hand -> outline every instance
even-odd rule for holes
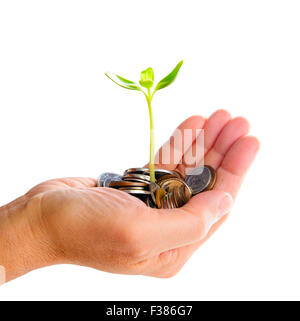
[[[130,274],[140,274],[159,277],[169,277],[175,275],[200,245],[208,239],[225,220],[244,177],[258,150],[258,142],[256,138],[247,136],[249,128],[248,122],[243,118],[232,119],[228,112],[219,110],[206,120],[200,116],[194,116],[184,121],[178,128],[179,130],[201,128],[205,129],[205,163],[215,168],[217,172],[217,181],[213,190],[196,195],[182,208],[170,210],[151,209],[138,199],[124,192],[113,189],[96,187],[96,180],[89,178],[67,178],[48,181],[35,187],[17,202],[21,205],[13,204],[2,208],[7,214],[2,216],[9,219],[11,225],[20,226],[22,235],[29,240],[28,251],[22,252],[20,261],[25,264],[9,263],[9,254],[0,255],[0,263],[6,267],[8,280],[38,267],[60,263],[68,263],[84,265],[108,272]],[[178,163],[182,155],[170,165],[156,164],[157,168],[177,169],[183,173],[186,165]],[[18,237],[10,237],[14,243],[18,244]],[[184,153],[193,148],[193,140]],[[17,223],[20,216],[23,221],[22,225]],[[0,222],[0,230],[4,225]],[[14,214],[19,211],[22,215]]]

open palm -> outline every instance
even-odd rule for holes
[[[207,119],[201,116],[193,116],[183,122],[177,129],[204,129],[205,164],[212,166],[217,171],[217,180],[213,190],[194,196],[183,208],[171,210],[163,209],[159,210],[149,208],[140,200],[124,192],[113,189],[96,187],[96,180],[91,178],[67,178],[48,181],[37,186],[28,192],[28,196],[38,200],[41,215],[55,253],[57,253],[55,263],[63,263],[67,262],[90,266],[98,269],[117,273],[142,274],[163,277],[171,276],[178,272],[187,260],[195,251],[226,219],[226,214],[220,218],[216,216],[216,206],[224,196],[224,192],[228,193],[235,198],[243,179],[257,152],[259,145],[256,138],[248,136],[249,125],[246,119],[240,117],[233,119],[227,111],[219,110]],[[175,169],[185,174],[184,154],[188,154],[195,146],[195,136],[182,155],[177,156],[171,165],[159,164],[157,168]]]

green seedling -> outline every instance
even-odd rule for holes
[[[124,78],[116,74],[106,73],[105,75],[118,85],[122,87],[130,90],[134,90],[142,92],[145,96],[147,102],[149,114],[150,122],[150,153],[149,166],[150,178],[151,182],[155,182],[155,175],[154,154],[155,150],[154,143],[154,130],[152,110],[152,105],[151,105],[154,94],[159,90],[164,88],[170,85],[175,80],[180,69],[184,61],[180,61],[172,71],[165,77],[157,83],[155,87],[151,90],[154,84],[154,73],[152,68],[150,67],[145,70],[141,72],[141,78],[139,83],[134,82]]]

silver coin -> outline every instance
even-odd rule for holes
[[[143,174],[146,169],[147,168],[131,168],[126,170],[125,169],[124,175],[128,174],[129,173],[138,173]]]
[[[133,177],[124,177],[123,175],[122,179],[123,181],[136,182],[140,182],[150,184],[150,181],[147,180],[146,182],[145,180]]]
[[[179,172],[170,170],[162,169],[155,168],[155,175],[156,179],[157,179],[164,175],[175,175],[179,177],[179,178],[183,178],[181,174]],[[150,175],[150,171],[149,168],[129,168],[131,169],[127,169],[124,173],[124,176],[128,174],[135,174]]]
[[[204,165],[206,166],[201,166],[196,168],[186,177],[185,181],[192,191],[192,194],[195,195],[201,192],[212,189],[214,184],[216,180],[216,175],[215,171],[212,167],[208,166]]]
[[[170,198],[170,194],[168,192],[168,195],[167,193],[163,199],[162,204],[162,208],[166,209],[170,209],[174,208],[171,204]]]
[[[100,175],[97,181],[97,186],[100,187],[108,187],[109,183],[112,181],[118,181],[122,180],[122,176],[118,174],[106,172]]]
[[[133,191],[140,190],[145,191],[143,190],[148,191],[148,189],[146,189],[143,187],[131,187],[127,186],[129,187],[115,187],[115,189],[124,190],[128,191],[127,190]]]
[[[173,195],[174,194],[170,193],[168,198],[170,206],[171,209],[177,208],[176,207],[173,200]]]
[[[145,190],[138,190],[126,189],[128,190],[122,189],[123,192],[127,192],[127,193],[136,195],[140,194],[145,195],[150,195],[151,193],[149,191]]]
[[[147,182],[150,182],[150,176],[141,174],[140,174],[129,173],[125,175],[124,174],[123,179],[128,178],[135,178],[143,180]]]
[[[170,196],[169,198],[170,194],[167,194],[166,197],[167,208],[170,209],[172,208],[170,204]]]

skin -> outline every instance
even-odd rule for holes
[[[218,110],[207,119],[201,116],[192,116],[179,125],[179,130],[201,128],[205,129],[205,163],[215,168],[217,172],[217,181],[213,190],[199,194],[193,198],[182,208],[170,210],[151,209],[138,199],[126,193],[113,189],[96,187],[96,180],[91,178],[67,178],[51,180],[38,185],[16,200],[0,208],[0,263],[6,270],[6,282],[35,269],[55,264],[68,263],[92,267],[107,272],[126,274],[139,274],[163,278],[174,276],[192,255],[220,226],[226,219],[246,173],[255,157],[259,147],[258,139],[248,136],[249,125],[246,119],[240,117],[232,119],[226,110]],[[155,165],[158,168],[177,169],[183,173],[185,169],[184,154],[168,165],[162,164]],[[185,152],[194,148],[195,141],[191,141]],[[182,158],[182,164],[177,163]]]

